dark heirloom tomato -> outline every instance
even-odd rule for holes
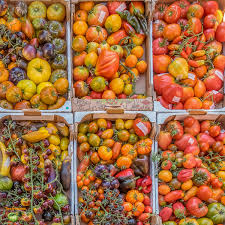
[[[176,23],[180,17],[181,15],[181,9],[179,5],[173,4],[169,6],[166,10],[164,16],[164,20],[168,23]]]
[[[153,32],[152,30],[153,34],[153,38],[155,39],[156,38],[163,37],[163,31],[166,25],[166,23],[162,20],[157,20],[153,22]]]

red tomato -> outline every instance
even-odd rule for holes
[[[75,93],[76,96],[79,97],[83,97],[87,95],[88,95],[89,89],[87,84],[83,81],[78,81],[74,83]]]
[[[162,219],[162,222],[168,221],[172,215],[173,211],[172,208],[168,207],[164,207],[160,212],[159,215]]]
[[[223,73],[225,69],[225,56],[223,55],[219,55],[215,57],[213,61],[213,64],[215,68],[221,70]]]
[[[23,178],[26,173],[26,169],[25,169],[24,165],[19,164],[19,165],[11,167],[10,173],[11,175],[11,179],[14,181],[18,181],[22,182]]]
[[[184,215],[185,217],[186,213],[186,209],[182,203],[181,202],[177,202],[175,203],[174,203],[172,207],[173,207],[173,211],[174,215],[178,218],[180,218],[180,215]]]
[[[166,4],[162,3],[163,4],[157,4],[155,8],[154,14],[153,15],[155,20],[160,19],[161,21],[164,17],[165,12],[168,7]]]
[[[223,86],[224,75],[223,75],[222,71],[221,71],[217,69],[213,69],[208,72],[208,74],[209,76],[204,79],[204,83],[206,87],[206,90],[209,91],[214,90],[219,91]]]
[[[217,27],[216,34],[216,40],[220,42],[225,42],[225,22],[223,22]]]
[[[160,55],[167,54],[168,52],[168,44],[169,44],[167,40],[162,38],[158,38],[154,40],[152,46],[153,44],[153,54],[156,55]]]
[[[211,100],[215,103],[218,103],[222,101],[224,97],[225,96],[221,93],[217,91],[213,90],[214,91],[208,91],[204,94],[203,99],[207,100]]]
[[[206,121],[201,122],[200,126],[201,128],[201,132],[203,133],[207,131],[209,131],[209,130],[211,126],[211,124],[209,120],[204,120]]]
[[[180,7],[181,11],[181,16],[179,17],[184,18],[186,18],[188,9],[190,5],[190,3],[186,0],[180,0],[174,3],[174,4],[178,5]]]
[[[178,173],[177,177],[178,181],[183,182],[187,181],[193,178],[194,174],[194,173],[193,169],[183,169]]]
[[[156,73],[161,74],[159,73],[164,73],[168,72],[168,67],[171,62],[171,60],[170,56],[166,55],[153,55],[153,71]]]
[[[196,161],[194,156],[192,156],[194,155],[190,153],[185,155],[184,154],[183,167],[187,169],[191,169],[195,167],[196,165]]]
[[[189,19],[193,17],[195,17],[199,19],[201,19],[203,17],[204,11],[203,7],[199,4],[195,3],[197,4],[192,4],[189,8],[187,14],[187,18]]]
[[[121,2],[113,1],[111,3],[111,1],[107,3],[107,5],[109,12],[110,16],[112,14],[116,14],[117,12],[121,12],[125,10],[126,10],[127,7],[126,6],[125,2]]]
[[[190,135],[196,136],[200,131],[200,125],[199,121],[193,118],[194,121],[192,125],[191,123],[191,125],[186,123],[186,120],[190,119],[188,118],[190,117],[186,117],[184,120],[184,132],[187,133],[192,134]]]
[[[172,104],[170,104],[164,100],[162,96],[158,96],[157,98],[157,102],[158,100],[164,108],[165,107],[167,109],[172,109]]]
[[[208,143],[210,147],[215,143],[215,139],[211,137],[211,136],[206,133],[202,133],[198,134],[197,138],[198,142],[203,142]]]
[[[183,104],[180,102],[176,104],[173,104],[172,109],[177,110],[183,110],[184,108],[183,109]]]
[[[172,141],[172,137],[170,133],[166,131],[160,131],[158,139],[158,143],[159,147],[163,150],[166,150],[171,143]]]
[[[202,30],[202,24],[199,18],[193,17],[188,20],[189,30],[195,34],[197,34],[201,32]]]
[[[145,136],[149,134],[151,130],[151,123],[147,120],[149,119],[143,118],[138,118],[136,119],[135,119],[133,124],[133,128],[135,132],[138,136]]]
[[[173,121],[168,122],[166,126],[166,130],[171,133],[172,138],[176,140],[180,139],[183,135],[184,131],[183,132],[183,127],[179,121],[177,121],[173,120]]]
[[[214,28],[216,24],[217,22],[218,24],[216,16],[212,14],[207,15],[204,19],[204,20],[203,24],[205,29],[210,28]]]
[[[92,25],[95,26],[103,26],[107,17],[109,16],[108,8],[104,5],[102,4],[98,4],[94,6],[92,10],[88,13],[88,23],[91,27]]]
[[[215,39],[215,30],[212,28],[204,30],[204,36],[205,34],[206,41],[213,40]]]
[[[172,203],[178,200],[183,198],[184,194],[182,190],[174,190],[176,191],[172,191],[166,195],[165,196],[165,201],[169,203]]]
[[[153,38],[155,39],[161,37],[163,37],[163,32],[166,25],[166,23],[162,20],[157,20],[153,22],[153,32],[152,30],[153,34]]]
[[[183,90],[181,86],[178,84],[174,83],[170,85],[169,85],[164,88],[163,87],[162,96],[167,102],[172,103],[176,103],[180,102],[183,95]]]
[[[216,12],[219,8],[218,3],[215,1],[207,1],[203,3],[203,6],[205,15],[211,14],[215,14]]]
[[[181,15],[181,9],[179,5],[173,4],[169,6],[166,10],[164,16],[164,20],[168,23],[176,23],[180,17]]]
[[[183,151],[188,147],[193,145],[197,145],[198,144],[196,138],[193,136],[189,134],[184,134],[181,138],[181,139],[175,141],[175,145],[177,146],[179,150]]]
[[[210,127],[209,132],[210,136],[213,137],[217,137],[220,133],[221,129],[219,125],[214,125]]]
[[[99,92],[91,91],[90,96],[92,99],[101,99],[102,97],[102,92]]]
[[[158,95],[162,95],[163,88],[175,82],[174,77],[173,77],[168,73],[164,73],[166,74],[162,74],[154,75],[153,79],[154,87],[155,90]]]
[[[200,151],[199,147],[196,145],[191,145],[193,146],[189,146],[184,150],[184,154],[189,154],[198,155]]]
[[[224,145],[225,143],[225,132],[221,133],[216,137],[217,142],[218,141],[222,141]]]
[[[208,210],[207,206],[198,198],[194,197],[193,197],[188,200],[186,205],[187,209],[191,214],[192,215],[198,217],[198,218],[203,217],[207,214]]]

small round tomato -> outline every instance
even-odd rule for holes
[[[100,44],[102,42],[107,39],[107,33],[106,29],[103,28],[99,26],[91,26],[93,27],[89,27],[86,33],[86,38],[88,42],[96,42]]]
[[[216,34],[216,40],[219,42],[225,42],[225,22],[223,22],[217,27]]]
[[[179,5],[173,4],[169,6],[166,10],[164,16],[164,20],[168,23],[176,23],[180,17],[181,15],[181,9]]]
[[[195,17],[199,19],[201,19],[203,17],[204,11],[203,7],[199,4],[195,3],[197,4],[192,4],[189,8],[187,14],[187,18],[189,19],[193,17]]]
[[[88,78],[89,74],[89,72],[87,68],[82,66],[78,66],[74,68],[73,72],[73,76],[74,80],[79,80],[84,81]]]
[[[157,20],[153,22],[153,29],[152,27],[153,31],[152,30],[153,34],[153,38],[155,39],[161,37],[163,37],[163,32],[166,25],[166,23],[162,20]]]

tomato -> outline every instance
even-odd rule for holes
[[[174,190],[176,191],[172,191],[166,195],[164,199],[165,199],[166,202],[171,203],[172,203],[178,200],[183,198],[184,194],[182,190]]]
[[[191,169],[195,167],[196,165],[196,161],[194,156],[192,156],[194,155],[190,153],[185,155],[184,154],[183,166],[184,168]]]
[[[204,11],[203,7],[199,4],[192,4],[189,8],[187,14],[187,18],[189,19],[193,17],[195,17],[199,19],[201,19],[203,17]]]
[[[179,110],[183,110],[184,108],[183,107],[183,103],[179,102],[179,103],[173,105],[172,108],[172,109]]]
[[[192,136],[196,136],[200,131],[200,125],[199,121],[192,117],[186,117],[184,120],[184,132],[187,133],[191,134]],[[188,121],[192,120],[193,120],[193,122],[191,121],[191,123]]]
[[[189,19],[188,22],[189,28],[187,29],[191,31],[189,32],[193,32],[195,34],[199,34],[202,30],[202,24],[199,18],[193,17]]]
[[[153,35],[152,33],[154,39],[161,37],[163,37],[163,32],[166,25],[166,23],[162,20],[157,20],[153,22],[153,26],[152,31]]]
[[[181,99],[183,95],[183,91],[182,87],[178,84],[174,83],[174,84],[169,85],[164,88],[163,87],[162,96],[167,102],[172,103],[176,103],[180,102]]]
[[[172,104],[170,104],[164,100],[162,96],[158,96],[157,98],[157,102],[158,100],[162,106],[167,109],[172,109]]]
[[[174,40],[176,37],[180,36],[181,32],[181,28],[179,24],[169,24],[167,25],[166,25],[163,31],[163,36],[164,38],[169,40],[170,41]]]
[[[168,52],[168,43],[169,45],[168,41],[162,38],[158,38],[154,40],[152,44],[153,46],[153,54],[156,55],[160,55],[167,54]]]
[[[172,141],[172,137],[170,133],[165,131],[160,131],[158,138],[158,143],[159,147],[163,150],[166,150],[171,143]]]
[[[117,14],[113,14],[109,16],[108,16],[105,22],[105,25],[104,25],[108,32],[111,33],[118,31],[121,27],[122,23],[121,17]]]
[[[220,203],[212,203],[210,204],[209,204],[208,208],[208,212],[207,217],[211,219],[212,220],[214,224],[224,224],[225,220],[225,206],[224,206]]]
[[[188,218],[188,217],[184,219],[182,219],[180,220],[179,225],[199,225],[196,219]]]
[[[178,149],[183,151],[188,147],[193,145],[197,145],[198,144],[196,138],[190,134],[184,134],[180,139],[175,141],[175,145],[179,148]]]
[[[225,66],[225,56],[223,55],[219,55],[215,57],[213,61],[213,64],[215,68],[221,70],[223,72],[224,72]]]
[[[191,179],[194,175],[193,169],[183,169],[178,173],[177,177],[178,181],[183,182],[185,182]]]
[[[91,81],[90,86],[92,90],[96,92],[100,92],[104,91],[106,86],[106,82],[104,78],[105,77],[98,76],[96,77]]]
[[[205,29],[210,28],[214,28],[215,26],[218,22],[216,16],[212,14],[207,15],[205,18],[204,16],[204,20],[203,25]]]
[[[204,34],[206,39],[206,41],[214,40],[215,38],[215,30],[212,28],[204,30]]]
[[[196,97],[192,97],[188,99],[187,99],[185,103],[184,104],[184,109],[201,109],[202,107],[202,103],[200,99]]]
[[[153,14],[154,19],[158,20],[156,19],[158,19],[162,20],[164,17],[165,11],[167,10],[168,6],[166,4],[162,3],[158,4],[156,4],[154,13]]]
[[[186,149],[185,147],[184,154],[189,154],[190,153],[194,155],[198,155],[200,151],[199,147],[196,145],[191,145],[193,146],[188,146]]]
[[[145,136],[149,134],[151,130],[151,124],[148,120],[147,118],[139,118],[135,119],[133,124],[133,128],[135,132],[138,136]]]
[[[21,90],[23,94],[22,98],[26,100],[30,100],[32,97],[36,92],[36,86],[34,82],[30,80],[22,80],[18,82],[17,87],[19,87]]]
[[[209,182],[211,178],[211,174],[210,173],[207,169],[203,168],[197,168],[195,171],[194,176],[192,180],[195,186],[198,186],[205,185]]]
[[[194,87],[197,81],[197,77],[195,73],[191,72],[188,73],[188,78],[186,79],[181,80],[182,84],[186,85],[190,87]]]
[[[111,90],[105,90],[102,95],[102,99],[115,99],[116,97],[115,93]]]
[[[164,73],[168,72],[168,67],[171,62],[171,58],[167,55],[156,55],[158,56],[153,55],[153,71],[156,73]]]
[[[211,137],[211,136],[206,133],[201,133],[199,134],[198,134],[197,138],[198,142],[204,142],[208,143],[210,147],[214,144],[215,140],[215,139]]]
[[[179,6],[181,10],[181,14],[180,17],[182,18],[186,18],[187,12],[190,5],[190,3],[186,0],[180,0],[174,3],[175,4]]]
[[[114,45],[118,45],[123,38],[127,37],[127,35],[124,29],[122,29],[118,30],[119,31],[113,33],[107,38],[107,42],[110,46]],[[138,38],[137,35],[135,35],[131,38],[133,39],[134,37]],[[133,42],[135,42],[134,39]],[[134,44],[138,45],[135,43],[134,43]],[[142,44],[141,42],[140,46]]]
[[[192,97],[194,97],[194,91],[192,87],[183,87],[183,95],[181,99],[181,103],[182,101],[183,103],[188,99]]]
[[[109,14],[108,10],[106,6],[102,4],[99,4],[95,5],[89,13],[88,15],[88,19],[87,20],[89,25],[92,26],[92,25],[97,26],[103,26],[106,20],[106,19],[109,15]]]
[[[166,130],[171,133],[172,138],[176,140],[181,138],[182,137],[184,132],[183,131],[183,127],[180,123],[179,121],[172,121],[168,122],[166,126]]]
[[[86,34],[86,38],[88,42],[94,42],[92,41],[99,43],[100,43],[107,39],[107,33],[106,29],[103,28],[99,26],[92,26],[88,28]]]
[[[219,135],[221,130],[220,126],[218,125],[214,125],[210,127],[209,132],[209,133],[211,137],[215,137]]]
[[[6,97],[7,101],[11,102],[12,103],[16,103],[22,100],[22,93],[21,89],[15,86],[13,86],[9,88],[6,92]]]
[[[207,49],[210,56],[213,57],[217,54],[220,54],[222,50],[222,43],[219,42],[215,40],[209,43],[204,46],[204,49]]]
[[[112,14],[116,14],[117,12],[121,12],[125,10],[127,9],[125,8],[127,8],[125,3],[123,2],[107,2],[107,7],[109,11],[110,16]]]
[[[209,71],[208,70],[208,74],[209,76],[204,79],[204,83],[206,87],[206,90],[209,91],[214,90],[218,91],[222,88],[223,84],[223,80],[224,80],[222,71],[221,71],[217,69],[213,69]]]
[[[225,22],[223,22],[220,24],[219,25],[216,30],[216,40],[220,42],[225,42]]]
[[[87,68],[82,66],[77,66],[79,67],[75,67],[73,71],[73,76],[74,80],[79,80],[84,81],[88,78],[89,74],[89,72]]]
[[[164,16],[164,20],[168,23],[176,23],[180,17],[181,15],[181,10],[180,6],[176,4],[173,4],[169,6],[166,10]]]
[[[195,96],[199,98],[203,97],[206,91],[206,88],[205,83],[200,80],[199,79],[194,87],[194,90]]]
[[[199,187],[197,193],[197,197],[203,201],[206,201],[212,197],[212,190],[209,186],[205,185],[203,185]]]
[[[134,10],[138,11],[139,13],[144,14],[144,6],[143,2],[142,2],[135,1],[131,2],[129,6],[129,10],[131,14],[134,14]]]
[[[198,224],[201,225],[213,225],[213,221],[211,219],[205,218],[201,218],[197,220]]]
[[[174,78],[169,74],[161,74],[157,75],[154,75],[153,79],[154,87],[155,90],[158,95],[162,95],[163,88],[166,87],[166,86],[171,84],[174,83]]]
[[[186,214],[186,209],[182,203],[181,202],[177,202],[173,204],[173,211],[176,217],[179,218],[180,218],[180,214],[181,215],[185,216]]]
[[[11,167],[10,173],[11,177],[12,180],[14,181],[18,181],[22,182],[22,180],[25,174],[26,174],[26,170],[24,166],[24,165],[19,164],[19,165]]]
[[[98,58],[96,66],[96,70],[95,74],[101,76],[106,77],[104,78],[110,79],[117,71],[119,67],[119,56],[116,52],[109,50],[104,50],[106,49],[102,50]]]
[[[216,12],[219,8],[218,3],[215,1],[207,1],[203,3],[203,6],[205,15],[213,14],[217,13]]]
[[[123,92],[124,88],[124,81],[120,78],[116,78],[114,79],[110,82],[109,87],[115,94],[121,94]]]
[[[204,204],[199,198],[193,197],[192,198],[188,200],[186,205],[187,209],[191,214],[191,215],[195,216],[199,218],[199,217],[203,217],[207,214],[208,210],[207,206],[205,205]]]
[[[165,207],[160,211],[159,215],[162,219],[163,222],[168,221],[172,215],[173,211],[172,208],[166,207]]]
[[[77,97],[83,97],[87,95],[88,95],[89,89],[87,85],[84,81],[78,81],[74,83],[75,93]]]

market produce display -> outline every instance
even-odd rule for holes
[[[171,120],[163,126],[159,134],[158,140],[160,161],[158,175],[159,182],[158,186],[159,198],[159,204],[161,208],[159,215],[161,216],[164,225],[213,225],[225,223],[225,198],[224,194],[225,186],[225,135],[224,128],[217,122],[208,120],[200,121],[191,116],[187,116],[183,121]]]
[[[67,59],[66,57],[65,24],[66,9],[62,3],[54,3],[48,6],[41,1],[34,1],[30,3],[19,1],[14,5],[8,4],[6,0],[2,0],[0,4],[0,100],[0,106],[5,109],[16,110],[35,108],[42,110],[50,110],[57,109],[63,106],[66,101],[66,96],[69,85],[67,78]]]
[[[74,51],[73,63],[74,67],[73,72],[75,95],[77,98],[90,99],[108,99],[145,98],[145,96],[135,94],[135,84],[140,76],[144,76],[148,66],[146,62],[143,58],[145,52],[144,47],[145,38],[148,33],[148,27],[145,15],[144,2],[132,2],[107,2],[107,4],[90,2],[82,2],[77,5],[75,13],[73,17],[74,21],[73,26],[73,35],[72,48]],[[140,93],[145,94],[145,82]]]
[[[153,56],[154,88],[157,95],[157,99],[166,109],[213,109],[221,106],[217,105],[223,100],[223,90],[225,61],[225,57],[222,53],[222,45],[225,40],[225,23],[223,22],[223,13],[219,8],[217,1],[205,1],[201,4],[196,2],[192,3],[186,0],[179,0],[169,4],[160,3],[156,5],[152,30],[153,40]]]
[[[63,123],[52,123],[23,121],[17,122],[10,120],[2,121],[1,130],[0,153],[0,221],[1,225],[46,225],[50,223],[56,225],[70,224],[70,209],[68,192],[70,188],[70,157],[68,156],[69,134],[69,128]]]
[[[152,185],[152,181],[149,170],[150,166],[149,160],[152,147],[152,141],[149,136],[152,127],[148,119],[143,116],[134,120],[130,120],[117,119],[112,122],[103,118],[95,120],[80,123],[78,128],[77,143],[77,157],[79,161],[77,171],[77,185],[79,190],[78,199],[79,214],[82,221],[86,224],[91,225],[96,224],[109,225],[114,224],[145,225],[150,224],[150,217],[152,212],[150,196]]]

